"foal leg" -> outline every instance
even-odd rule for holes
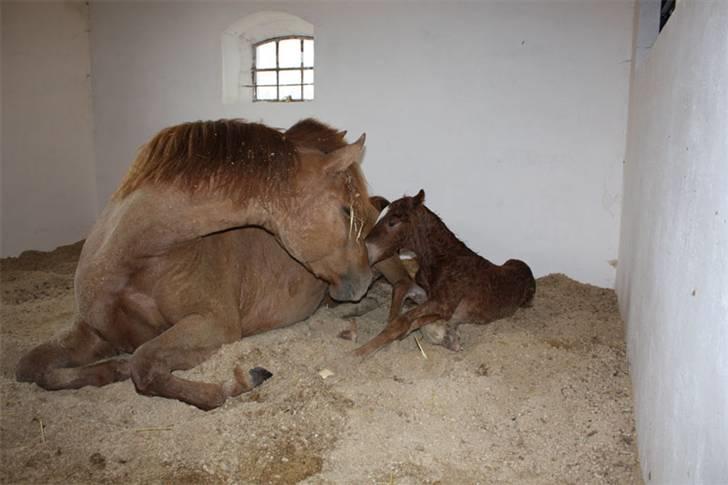
[[[354,351],[354,355],[361,357],[365,357],[376,351],[387,344],[399,338],[407,335],[410,331],[432,322],[443,319],[442,312],[438,304],[431,301],[428,301],[420,305],[389,322],[385,328],[380,333],[367,343]]]
[[[101,386],[129,378],[128,363],[123,359],[98,362],[118,354],[117,350],[110,344],[104,340],[83,321],[76,321],[72,327],[58,338],[37,346],[21,358],[16,367],[16,380],[23,382],[34,382],[44,389],[51,390],[80,388],[88,385]]]
[[[457,326],[444,323],[432,323],[419,328],[426,341],[433,345],[437,345],[442,346],[452,351],[458,352],[462,349],[459,332]]]
[[[404,306],[405,300],[410,299],[419,304],[426,302],[427,295],[424,289],[411,280],[405,279],[406,280],[401,280],[394,284],[392,295],[392,300],[388,317],[388,321],[392,321],[399,316]]]
[[[200,315],[191,315],[183,319],[157,337],[140,346],[133,354],[131,360],[131,377],[139,393],[151,396],[159,396],[181,400],[204,410],[208,410],[221,406],[228,397],[233,397],[250,390],[272,376],[266,369],[254,368],[246,373],[236,365],[233,379],[221,384],[216,384],[194,381],[174,376],[171,371],[192,368],[205,360],[223,344],[237,340],[240,336],[232,327],[228,327]]]

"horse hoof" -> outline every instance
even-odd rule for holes
[[[259,386],[261,384],[266,380],[272,377],[273,374],[266,369],[260,367],[256,367],[248,371],[251,378],[251,383],[253,387]]]

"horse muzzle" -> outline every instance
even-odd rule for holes
[[[329,285],[329,294],[334,300],[341,301],[358,301],[365,295],[373,279],[373,273],[369,267],[363,272],[359,272],[354,275],[350,273],[340,279],[338,283]]]

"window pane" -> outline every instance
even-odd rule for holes
[[[306,69],[308,70],[304,70],[303,83],[306,84],[313,84],[314,80],[314,73],[313,69]]]
[[[288,39],[279,41],[279,67],[297,67],[301,65],[301,39]]]
[[[305,85],[307,86],[303,86],[303,92],[304,100],[313,100],[314,98],[314,86],[312,85]]]
[[[314,67],[314,44],[313,40],[304,40],[303,55],[303,62],[305,67]]]
[[[301,73],[300,69],[295,71],[280,71],[280,85],[293,84],[301,84]]]
[[[256,85],[271,85],[275,86],[277,83],[277,73],[274,71],[258,71],[256,74]]]
[[[269,42],[261,45],[256,48],[256,66],[258,69],[269,68],[276,68],[276,42]]]
[[[281,86],[279,89],[279,100],[285,100],[289,98],[289,96],[291,100],[301,100],[301,86]]]
[[[256,90],[257,100],[276,100],[277,92],[275,87],[257,87]]]

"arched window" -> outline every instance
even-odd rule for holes
[[[252,71],[253,93],[253,101],[308,101],[314,99],[314,39],[309,36],[288,36],[264,40],[254,45],[254,59]]]
[[[283,12],[264,11],[249,15],[240,19],[228,27],[222,34],[222,93],[223,103],[251,102],[259,100],[264,101],[300,101],[313,99],[313,48],[314,26],[303,19]],[[281,54],[288,56],[287,52],[294,52],[296,41],[301,62],[307,63],[310,55],[310,68],[307,64],[281,68],[281,60],[289,64],[289,57],[281,58]],[[278,54],[271,63],[269,55],[258,56],[258,48],[271,42],[276,43],[263,48],[263,52],[270,52],[271,46],[277,46]],[[257,58],[265,59],[264,67],[257,65]],[[301,77],[300,83],[293,72],[297,70]],[[256,79],[259,71],[261,75],[261,83]],[[257,89],[256,84],[260,84],[261,91]],[[309,50],[306,41],[311,41]],[[300,93],[295,97],[294,92]]]

